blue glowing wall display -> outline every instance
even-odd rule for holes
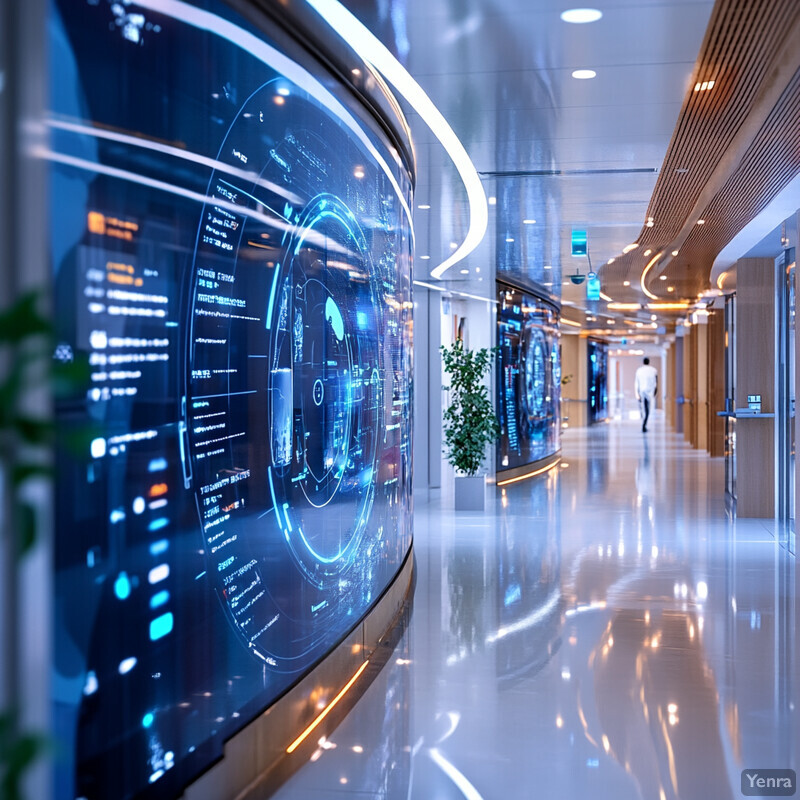
[[[561,376],[558,321],[558,314],[554,307],[532,295],[507,285],[498,283],[498,413],[501,429],[497,453],[497,469],[502,470],[524,465],[554,454],[560,447],[560,386]]]
[[[589,339],[587,343],[587,354],[588,362],[587,369],[589,389],[588,406],[588,416],[590,424],[604,420],[608,417],[608,346],[606,342]]]
[[[51,8],[50,211],[59,361],[77,364],[86,379],[57,396],[57,505],[54,718],[64,751],[56,778],[57,800],[174,797],[221,753],[223,743],[319,661],[356,625],[398,571],[410,548],[411,172],[356,96],[275,27],[254,27],[218,3],[112,3],[107,0],[56,0]]]

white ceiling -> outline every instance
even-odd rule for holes
[[[559,297],[564,274],[587,270],[587,260],[570,256],[570,234],[573,229],[588,230],[590,254],[595,268],[637,237],[645,221],[646,209],[684,99],[713,4],[707,0],[616,0],[612,5],[550,0],[374,0],[351,0],[347,5],[393,49],[449,121],[481,173],[536,172],[541,174],[521,177],[484,177],[486,193],[499,199],[490,209],[490,230],[479,250],[445,274],[451,286],[493,296],[493,268],[542,284]],[[431,204],[430,211],[416,211],[417,256],[430,254],[431,260],[416,260],[417,278],[423,279],[464,235],[468,221],[465,195],[443,149],[415,115],[409,112],[418,158],[417,204]],[[560,12],[584,4],[604,12],[600,21],[579,25],[562,22]],[[595,79],[575,80],[573,69],[595,69]],[[583,290],[564,287],[565,299],[578,299]],[[523,218],[535,218],[536,225],[522,225]]]

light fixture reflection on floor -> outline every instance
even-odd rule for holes
[[[560,16],[563,21],[574,24],[584,24],[594,22],[600,20],[603,16],[601,11],[597,9],[587,8],[576,8],[563,11]]]

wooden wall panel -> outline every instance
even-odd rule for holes
[[[578,335],[563,335],[561,339],[562,359],[562,377],[570,376],[569,382],[562,385],[562,418],[566,418],[567,424],[571,428],[588,426],[588,360],[586,340]]]
[[[683,407],[682,403],[684,390],[683,375],[683,371],[685,344],[685,337],[677,338],[673,345],[674,355],[675,353],[673,404],[675,423],[675,431],[682,434],[684,429],[683,420]]]
[[[683,381],[683,437],[692,447],[696,447],[697,438],[695,408],[697,400],[697,333],[696,326],[692,326],[684,338]]]
[[[739,259],[737,271],[736,350],[737,380],[735,403],[736,408],[747,407],[747,395],[752,394],[762,395],[762,412],[775,412],[774,384],[775,380],[775,268],[772,259],[753,259]],[[775,482],[774,419],[737,419],[737,517],[773,517],[775,512]]]
[[[676,360],[677,348],[674,341],[669,348],[667,355],[667,389],[664,399],[668,428],[675,429],[676,425]]]
[[[721,308],[710,315],[708,327],[707,358],[708,362],[707,379],[708,409],[708,444],[707,449],[712,457],[724,457],[725,419],[717,416],[717,412],[725,410],[725,396],[724,373],[725,369],[724,326],[724,312]]]
[[[709,409],[708,398],[708,324],[702,324],[694,326],[696,343],[695,352],[695,400],[693,405],[694,413],[695,435],[694,447],[701,450],[708,450],[708,413]]]

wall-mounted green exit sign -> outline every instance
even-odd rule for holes
[[[587,256],[587,231],[573,230],[571,238],[571,248],[572,256]]]

